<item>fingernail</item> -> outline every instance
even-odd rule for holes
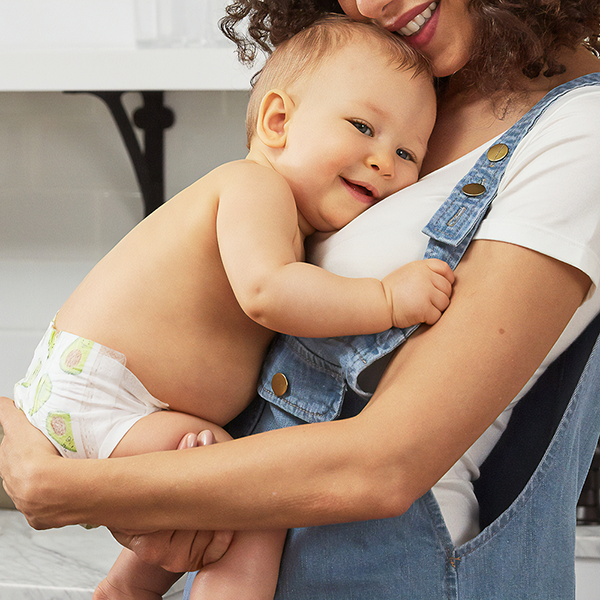
[[[211,441],[210,432],[208,431],[202,431],[199,437],[201,445],[205,446],[206,445],[210,445],[212,440]]]

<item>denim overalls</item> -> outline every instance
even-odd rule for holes
[[[567,600],[575,598],[574,566],[575,508],[600,432],[600,349],[594,346],[600,330],[600,318],[596,318],[575,343],[555,361],[516,407],[507,430],[482,468],[476,490],[481,507],[482,533],[464,545],[454,548],[433,493],[429,492],[415,502],[406,513],[396,518],[290,530],[282,562],[276,600]],[[260,397],[231,425],[232,434],[253,433],[308,422],[326,421],[358,414],[370,396],[362,377],[386,361],[381,359],[397,348],[416,327],[405,330],[394,329],[375,335],[321,340],[279,336],[265,362],[259,386]],[[431,238],[425,256],[441,258],[455,268],[496,194],[499,182],[514,150],[549,104],[574,88],[600,84],[600,73],[582,77],[553,90],[484,153],[423,230]]]

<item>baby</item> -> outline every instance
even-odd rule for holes
[[[310,338],[372,333],[422,322],[434,324],[448,305],[454,279],[449,266],[438,260],[412,262],[383,279],[343,278],[304,262],[304,238],[316,231],[335,231],[384,198],[417,180],[435,118],[436,102],[428,65],[397,38],[374,25],[330,17],[283,43],[269,58],[253,90],[247,116],[249,151],[247,158],[218,167],[170,200],[134,228],[86,277],[58,313],[36,351],[27,376],[15,386],[15,400],[34,425],[44,432],[62,455],[77,458],[115,457],[177,448],[184,435],[210,429],[218,442],[230,439],[221,428],[245,408],[253,397],[261,364],[274,331]],[[270,600],[275,591],[284,531],[236,532],[225,558],[202,569],[194,584],[192,598]],[[179,576],[144,563],[126,549],[96,591],[95,599],[159,599]]]

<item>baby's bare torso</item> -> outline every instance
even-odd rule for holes
[[[56,320],[56,328],[90,339],[125,354],[128,367],[142,382],[150,393],[177,411],[193,414],[221,425],[226,423],[243,409],[254,395],[259,371],[267,347],[273,334],[247,317],[237,303],[220,259],[216,230],[220,184],[228,169],[219,168],[198,181],[165,204],[136,227],[94,268],[61,309]]]

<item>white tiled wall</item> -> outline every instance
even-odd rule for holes
[[[143,206],[131,165],[111,116],[102,102],[93,96],[52,93],[0,93],[0,395],[11,395],[13,383],[23,375],[34,347],[53,315],[90,268],[143,217]],[[166,189],[169,198],[219,163],[245,156],[245,135],[244,120],[247,97],[246,92],[174,92],[166,94],[166,102],[175,112],[176,124],[166,132]],[[141,103],[138,94],[129,94],[124,99],[130,111]]]

